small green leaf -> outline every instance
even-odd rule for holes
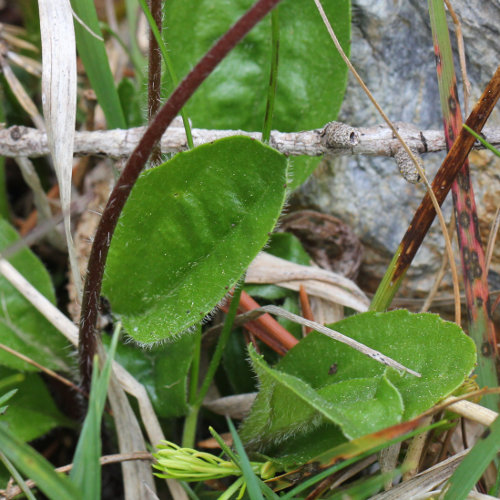
[[[48,368],[68,372],[70,368],[69,356],[70,352],[69,345],[62,335],[34,308],[0,273],[0,338],[2,343],[15,350],[27,356]],[[50,277],[43,265],[29,249],[24,248],[8,259],[11,264],[43,295],[54,304],[55,296]],[[0,364],[20,371],[36,371],[35,367],[0,349]],[[5,220],[0,219],[0,252],[19,240],[17,233]]]
[[[62,415],[55,405],[50,394],[41,378],[36,374],[25,374],[25,380],[16,385],[17,392],[9,401],[8,407],[4,414],[0,416],[0,422],[4,422],[9,426],[9,430],[19,439],[25,442],[30,441],[42,436],[55,427],[60,426],[65,426],[72,427],[73,425],[71,421]],[[10,370],[0,367],[0,378],[6,377],[12,374]]]
[[[438,315],[426,313],[413,314],[405,310],[397,310],[384,313],[368,312],[352,316],[330,326],[335,330],[379,351],[422,375],[420,379],[409,374],[400,374],[392,369],[388,371],[388,378],[401,393],[405,405],[404,420],[413,418],[458,388],[473,369],[476,359],[475,347],[472,341],[456,324],[442,320]],[[343,344],[336,342],[321,334],[313,332],[283,358],[277,368],[304,379],[315,388],[353,378],[376,376],[385,371],[385,366]],[[330,367],[335,362],[337,366],[336,373],[331,375]]]
[[[259,393],[250,415],[245,421],[240,432],[242,438],[251,446],[274,443],[297,433],[308,432],[326,421],[339,425],[346,436],[352,438],[361,436],[400,422],[403,412],[403,404],[399,392],[389,380],[382,374],[376,377],[351,379],[335,384],[327,385],[316,390],[299,378],[279,370],[273,370],[250,348],[250,356],[261,385]]]
[[[124,114],[127,127],[138,127],[145,124],[146,120],[141,109],[141,97],[147,98],[141,95],[140,92],[129,78],[123,78],[119,84],[117,90],[121,105]]]
[[[369,312],[350,317],[331,326],[336,330],[386,355],[421,374],[419,378],[390,369],[347,346],[314,331],[296,346],[272,369],[251,353],[251,359],[261,384],[261,389],[250,415],[242,426],[241,435],[246,442],[263,450],[269,449],[278,440],[299,433],[309,432],[326,420],[338,424],[347,437],[357,437],[412,418],[421,413],[459,387],[475,365],[475,348],[473,343],[456,324],[447,322],[432,314],[412,314],[404,310],[385,313]],[[335,412],[328,410],[333,405]]]
[[[147,171],[139,178],[121,215],[110,248],[103,289],[111,304],[113,313],[122,320],[127,333],[139,342],[152,342],[172,337],[193,326],[212,310],[241,276],[246,268],[264,245],[278,218],[285,198],[287,160],[283,155],[257,141],[244,137],[232,137],[214,142],[177,155],[167,163]]]

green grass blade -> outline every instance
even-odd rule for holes
[[[468,494],[480,478],[486,468],[495,458],[500,447],[500,418],[497,418],[486,432],[487,435],[477,442],[453,474],[449,480],[444,500],[461,500],[467,498]]]
[[[0,414],[2,413],[2,409],[1,411],[2,405],[3,405],[17,393],[18,389],[13,389],[0,397]]]
[[[227,422],[233,439],[233,443],[239,458],[239,465],[241,468],[243,476],[246,482],[249,496],[251,500],[262,500],[264,499],[259,482],[261,482],[257,477],[254,472],[244,449],[243,445],[231,420],[227,417]]]
[[[49,498],[55,500],[68,499],[77,500],[82,498],[80,493],[67,477],[57,474],[50,463],[46,460],[31,447],[11,434],[6,426],[0,424],[0,448],[5,456],[13,463],[15,467],[25,475],[36,482],[39,489]]]
[[[220,435],[211,427],[209,427],[209,431],[214,439],[215,439],[221,448],[221,449],[229,458],[231,460],[236,464],[239,465],[239,461],[238,458],[224,441]]]
[[[121,326],[119,323],[115,330],[106,361],[100,375],[97,374],[98,368],[98,363],[94,362],[93,367],[92,386],[89,401],[89,407],[75,453],[72,470],[70,476],[73,482],[81,492],[84,500],[95,500],[101,497],[101,465],[99,460],[101,453],[101,421],[105,403],[113,359],[115,354]]]
[[[33,494],[30,489],[26,484],[24,480],[20,474],[11,462],[7,458],[4,454],[0,452],[0,460],[8,471],[14,480],[20,488],[28,500],[37,500]]]
[[[494,147],[482,137],[469,127],[465,124],[463,124],[463,127],[470,133],[488,149],[494,153],[495,155],[500,157],[500,151],[498,150]]]
[[[272,125],[272,120],[274,112],[276,93],[277,89],[279,54],[279,36],[280,32],[279,23],[279,8],[277,8],[272,11],[271,16],[272,30],[271,28],[272,37],[271,42],[272,46],[271,57],[271,67],[265,115],[262,136],[262,142],[267,143],[269,142]]]
[[[95,34],[90,33],[76,18],[74,23],[77,49],[93,89],[106,118],[108,129],[126,128],[126,124],[106,52],[103,40],[99,40],[95,35],[102,36],[93,0],[72,0],[71,4],[75,15]]]
[[[329,500],[343,500],[346,498],[360,500],[368,499],[373,496],[382,489],[385,483],[393,480],[396,476],[402,472],[400,467],[395,469],[361,481],[348,488],[338,492],[330,496],[324,496]]]

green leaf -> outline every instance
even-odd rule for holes
[[[325,423],[309,432],[293,435],[290,437],[266,450],[266,454],[257,454],[257,457],[265,460],[271,460],[279,470],[289,470],[302,465],[329,450],[346,442],[346,439],[337,425]]]
[[[315,6],[308,0],[284,0],[279,7],[280,40],[278,81],[272,128],[282,131],[294,131],[318,128],[335,119],[342,103],[347,81],[347,68],[334,48]],[[260,131],[264,120],[271,56],[271,16],[268,16],[245,37],[202,85],[185,108],[195,127]],[[240,0],[229,3],[223,0],[197,0],[190,2],[171,0],[166,11],[166,24],[168,29],[163,30],[177,75],[184,76],[212,45],[252,4],[252,0]],[[338,0],[325,3],[324,8],[345,51],[349,54],[350,28],[350,0]],[[293,187],[299,185],[318,163],[318,158],[295,159]],[[170,93],[173,87],[166,81],[166,94]]]
[[[34,360],[48,368],[66,372],[70,371],[69,351],[69,345],[62,335],[0,274],[0,338],[2,343]],[[43,265],[29,249],[23,248],[7,260],[44,296],[55,304],[55,296],[50,277]],[[0,349],[0,364],[20,371],[36,371],[35,367]],[[6,221],[0,219],[0,252],[19,240],[17,233]]]
[[[13,389],[6,393],[1,396],[0,397],[0,415],[1,415],[5,412],[8,407],[4,404],[8,401],[17,393],[18,389]]]
[[[247,362],[248,357],[246,349],[245,339],[241,330],[237,329],[231,332],[229,339],[223,354],[222,365],[224,369],[219,371],[220,377],[217,377],[217,385],[219,388],[225,384],[229,384],[231,390],[230,394],[242,394],[256,391],[255,378],[253,375],[251,368]]]
[[[419,378],[390,369],[347,346],[314,331],[286,354],[273,370],[253,355],[251,358],[261,384],[261,389],[250,415],[243,425],[241,435],[244,440],[265,449],[278,439],[297,433],[308,432],[326,419],[339,425],[346,436],[352,438],[395,424],[402,418],[408,420],[421,413],[459,387],[475,365],[475,346],[456,324],[447,322],[432,314],[412,314],[404,310],[385,313],[369,312],[350,317],[331,326],[336,330],[392,358],[421,374]],[[324,411],[324,404],[334,406],[336,415]],[[290,391],[292,379],[296,389],[301,386],[302,393]],[[316,405],[319,397],[323,402],[321,408]],[[314,407],[315,411],[307,410],[306,406]]]
[[[9,426],[9,430],[19,439],[25,442],[33,440],[45,434],[57,426],[64,426],[73,427],[72,421],[63,416],[55,405],[50,394],[41,378],[36,374],[26,374],[23,382],[16,384],[17,393],[9,400],[9,404],[5,413],[0,416],[0,422],[4,422]],[[6,377],[12,374],[10,370],[0,367],[0,378]]]
[[[335,118],[342,102],[347,79],[347,69],[334,47],[314,4],[306,0],[285,0],[279,5],[280,44],[278,82],[273,124],[273,128],[284,132],[316,128],[324,125]],[[250,131],[261,130],[264,118],[271,57],[271,17],[269,16],[256,26],[206,80],[187,105],[188,113],[195,127],[244,129]],[[181,0],[172,0],[167,6],[165,36],[177,74],[184,76],[226,30],[253,4],[252,0],[241,0],[229,3],[222,0],[197,0],[188,3]],[[344,49],[348,52],[350,35],[350,2],[346,0],[337,0],[333,2],[326,2],[324,8]]]
[[[421,374],[421,379],[408,374],[401,375],[394,370],[388,371],[388,377],[401,393],[405,407],[404,420],[413,418],[458,388],[473,369],[476,359],[476,354],[473,342],[456,324],[442,320],[438,315],[426,313],[413,314],[405,310],[397,310],[383,313],[369,312],[352,316],[330,326],[335,330],[363,343]],[[321,334],[314,332],[299,344],[300,348],[291,350],[281,361],[277,368],[305,379],[315,388],[353,378],[375,376],[379,375],[385,371],[385,366],[341,343],[336,342]],[[330,368],[333,362],[337,364],[337,372],[330,376]]]
[[[145,124],[146,120],[141,109],[141,96],[145,99],[147,98],[144,94],[144,97],[129,78],[123,78],[119,84],[117,89],[121,107],[122,107],[127,127],[138,127]]]
[[[399,392],[383,374],[377,377],[352,379],[339,383],[325,386],[316,390],[299,378],[279,370],[271,369],[253,349],[249,349],[251,361],[262,385],[250,415],[245,421],[240,432],[242,439],[251,446],[274,443],[294,434],[308,432],[326,421],[339,425],[346,436],[352,438],[361,436],[400,422],[403,412],[403,405]]]
[[[82,498],[80,492],[71,482],[66,476],[57,474],[53,469],[52,465],[33,449],[18,438],[4,425],[0,425],[0,448],[4,454],[23,474],[36,482],[39,489],[50,499],[56,500],[63,499],[72,499],[77,500]]]
[[[228,418],[226,418],[233,440],[235,449],[238,454],[238,458],[239,460],[238,465],[240,468],[246,483],[248,490],[248,494],[251,500],[263,500],[263,495],[261,491],[261,486],[262,482],[257,478],[240,439],[232,421]]]
[[[140,382],[145,386],[157,415],[162,418],[177,417],[187,414],[187,379],[192,358],[195,339],[195,335],[184,335],[164,345],[155,346],[142,350],[131,344],[119,344],[117,348],[116,360],[121,364]],[[104,342],[108,343],[109,337],[103,337]]]
[[[268,246],[266,246],[266,252],[278,257],[282,258],[301,265],[310,265],[311,261],[311,256],[307,253],[299,239],[291,233],[284,232],[282,233],[272,233]]]
[[[246,268],[264,245],[277,220],[284,202],[287,162],[283,155],[257,141],[244,137],[232,137],[214,142],[177,155],[165,164],[147,171],[139,178],[121,215],[110,248],[103,289],[111,304],[113,313],[122,320],[127,333],[139,342],[152,342],[172,337],[193,326],[209,313],[239,279]]]
[[[71,4],[74,12],[79,18],[74,20],[77,50],[85,68],[86,73],[106,118],[108,129],[126,128],[126,125],[119,98],[111,71],[103,40],[99,40],[95,35],[102,37],[94,2],[90,0],[72,0]],[[84,28],[81,23],[85,24]]]

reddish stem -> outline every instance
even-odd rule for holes
[[[195,91],[229,52],[258,22],[278,4],[280,0],[258,0],[214,45],[174,91],[150,124],[139,143],[132,153],[110,196],[97,230],[89,259],[87,275],[83,294],[79,336],[79,360],[83,388],[88,390],[90,386],[93,356],[96,350],[96,336],[95,332],[103,274],[109,247],[118,219],[132,189],[154,146],[159,140],[168,126]]]
[[[313,315],[309,300],[305,287],[301,283],[299,290],[299,296],[301,307],[303,317],[311,321],[314,321],[314,315]],[[311,327],[305,326],[304,331],[305,335],[307,335],[313,331]]]

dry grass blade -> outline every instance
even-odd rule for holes
[[[53,2],[49,0],[39,0],[40,26],[41,35],[43,68],[42,73],[42,99],[47,131],[47,137],[52,158],[58,180],[62,210],[65,214],[64,225],[71,269],[79,297],[82,293],[82,284],[71,234],[69,212],[71,200],[71,181],[76,112],[76,45],[73,24],[73,15],[69,0],[58,2]]]
[[[1,343],[0,344],[0,349],[1,349],[26,362],[34,366],[41,371],[45,373],[49,376],[57,380],[67,386],[78,392],[80,392],[86,396],[80,388],[72,382],[50,369],[42,365],[21,353],[20,353]]]
[[[14,64],[22,68],[29,73],[36,77],[40,77],[42,72],[42,65],[37,61],[31,58],[17,53],[9,50],[6,55],[8,60]]]
[[[418,495],[429,492],[447,480],[458,466],[465,455],[467,454],[468,450],[461,452],[418,475],[414,478],[408,481],[404,482],[387,492],[374,496],[371,500],[398,500],[404,498],[414,498]]]
[[[146,451],[147,447],[143,437],[141,429],[130,403],[123,389],[117,380],[115,375],[111,374],[109,385],[108,396],[113,413],[118,440],[119,448],[121,454],[127,454],[138,450],[142,450]],[[132,461],[121,463],[125,496],[126,500],[149,500],[150,497],[146,487],[147,486],[155,492],[155,485],[151,467],[147,462],[141,461]]]
[[[0,38],[4,39],[8,44],[19,49],[30,51],[35,53],[39,52],[38,48],[33,44],[29,42],[22,38],[22,37],[26,36],[26,32],[24,29],[17,26],[1,23],[0,24]]]
[[[17,78],[2,54],[0,54],[0,66],[3,74],[11,90],[22,107],[29,115],[36,127],[41,131],[45,131],[45,126],[44,121],[32,99],[29,96],[22,85]]]
[[[245,279],[246,283],[263,284],[273,284],[299,292],[301,283],[308,295],[318,297],[363,312],[368,310],[369,300],[361,289],[351,280],[337,273],[313,267],[301,265],[261,252],[252,263],[247,272]]]

